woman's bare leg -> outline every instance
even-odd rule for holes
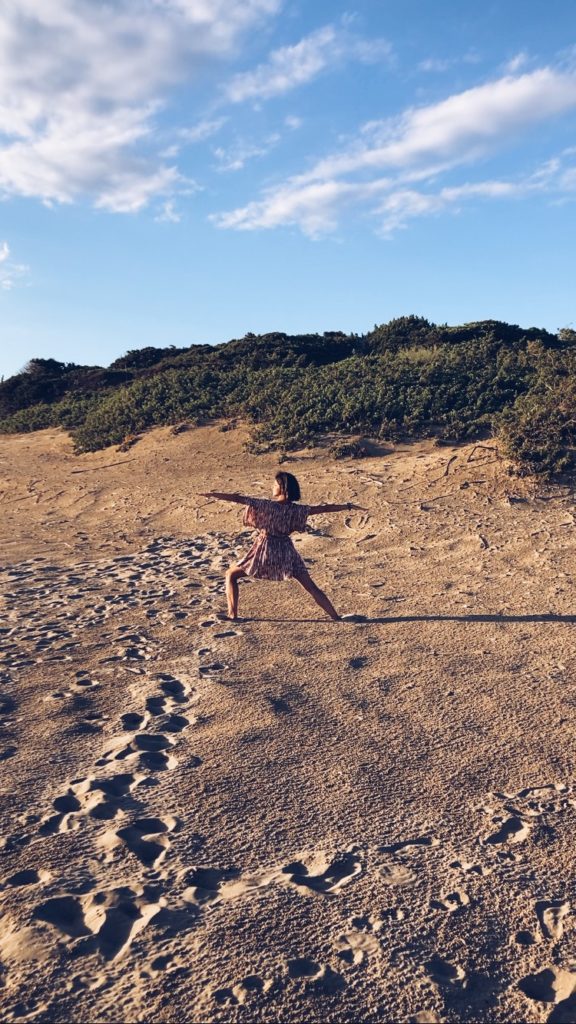
[[[228,614],[230,619],[236,619],[238,615],[238,579],[243,576],[247,575],[244,570],[234,565],[228,569],[225,577],[226,585],[226,593],[228,605]]]
[[[334,620],[340,620],[340,617],[333,606],[326,594],[315,584],[310,575],[306,572],[294,577],[313,598],[320,607]]]

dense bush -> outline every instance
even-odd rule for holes
[[[406,317],[378,327],[364,337],[334,333],[294,336],[278,333],[245,337],[219,346],[197,345],[185,349],[147,348],[130,352],[109,367],[82,367],[53,360],[33,360],[21,373],[0,385],[0,430],[22,431],[60,425],[72,430],[77,451],[96,450],[154,425],[204,422],[219,417],[243,417],[252,423],[255,445],[288,449],[312,443],[328,433],[363,434],[392,439],[432,434],[458,441],[500,432],[508,452],[525,471],[550,474],[572,467],[574,451],[576,334],[567,328],[557,334],[490,321],[453,327],[435,325],[419,317]]]
[[[503,440],[506,452],[525,472],[551,476],[574,469],[576,462],[576,346],[571,352],[562,354],[536,352],[536,372],[529,390],[518,398],[512,406],[504,410],[497,420],[497,429]]]

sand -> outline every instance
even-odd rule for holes
[[[278,456],[244,453],[245,428],[224,432],[211,425],[174,436],[169,429],[154,430],[126,453],[108,450],[75,458],[67,435],[54,431],[0,439],[2,635],[0,756],[2,760],[1,968],[3,1019],[43,1021],[400,1021],[556,1022],[576,1020],[576,888],[574,732],[574,505],[566,489],[545,492],[511,475],[495,447],[402,445],[369,459],[334,461],[320,448],[294,454],[282,467],[298,475],[307,501],[356,501],[369,511],[318,516],[296,545],[340,612],[365,615],[367,622],[332,623],[295,583],[242,583],[239,622],[222,622],[224,569],[249,542],[238,508],[196,497],[210,487],[268,496]]]

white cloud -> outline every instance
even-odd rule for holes
[[[453,205],[458,199],[473,198],[473,186],[465,184],[461,193],[447,191],[434,199],[405,187],[416,180],[431,180],[466,163],[470,164],[502,147],[509,146],[515,138],[542,122],[576,107],[576,74],[544,68],[518,77],[507,76],[452,96],[437,104],[409,110],[394,121],[369,122],[361,128],[353,145],[318,161],[312,168],[265,192],[263,197],[238,209],[215,216],[213,220],[219,227],[246,230],[292,225],[313,236],[336,228],[339,210],[352,203],[366,203],[386,189],[391,193],[388,209],[384,201],[375,212],[384,213],[384,230],[392,230],[417,213]],[[483,195],[490,190],[486,183]]]
[[[178,137],[187,143],[192,144],[198,143],[206,140],[219,132],[228,119],[225,117],[221,117],[214,119],[203,119],[195,125],[187,128],[182,128],[178,130]]]
[[[155,220],[160,223],[173,223],[175,224],[180,223],[182,218],[180,213],[176,210],[174,202],[171,200],[167,200],[162,206],[160,213],[156,215]]]
[[[390,194],[374,212],[382,214],[381,233],[388,238],[398,229],[406,227],[409,220],[425,215],[438,214],[450,209],[454,212],[459,212],[466,203],[476,199],[520,199],[544,186],[535,183],[530,179],[517,181],[506,181],[490,180],[443,188],[436,192],[421,192],[409,189],[401,189]]]
[[[245,230],[273,228],[281,226],[296,226],[310,238],[317,239],[336,229],[345,208],[367,206],[371,220],[378,225],[378,233],[387,238],[416,218],[423,216],[436,215],[449,211],[456,213],[475,200],[520,200],[536,193],[554,196],[576,190],[576,168],[564,166],[566,150],[561,157],[548,161],[531,174],[512,180],[485,180],[425,191],[399,185],[399,180],[387,177],[367,182],[348,183],[335,181],[297,186],[286,186],[271,193],[264,200],[224,214],[215,215],[211,218],[218,227]]]
[[[27,276],[29,269],[26,265],[15,262],[11,257],[10,247],[6,241],[0,242],[0,290],[9,291],[20,281]]]
[[[310,238],[317,238],[336,228],[342,207],[370,199],[391,187],[391,179],[381,179],[367,183],[350,183],[333,181],[312,183],[304,186],[285,186],[269,192],[264,200],[250,203],[246,206],[227,213],[213,215],[210,219],[220,228],[231,228],[239,230],[253,230],[257,228],[272,228],[289,225],[297,226]]]
[[[529,59],[528,55],[525,51],[521,51],[506,62],[505,67],[505,71],[509,74],[515,74],[528,63]]]
[[[279,142],[282,136],[278,133],[271,133],[260,143],[253,143],[243,140],[238,140],[228,147],[218,147],[214,149],[213,153],[217,160],[217,170],[221,172],[231,172],[241,170],[249,160],[266,156]]]
[[[462,64],[478,64],[481,58],[479,54],[473,49],[462,55],[448,58],[438,58],[430,57],[419,62],[416,69],[422,72],[442,73],[453,67]]]
[[[347,60],[357,60],[367,63],[389,58],[391,51],[390,43],[382,39],[366,40],[356,37],[347,28],[334,25],[327,25],[302,38],[298,43],[280,48],[270,54],[268,61],[251,70],[236,75],[225,85],[224,94],[229,101],[236,103],[252,100],[260,101],[284,94],[315,79],[321,72]]]
[[[319,180],[352,172],[388,168],[400,169],[437,161],[447,162],[453,166],[479,157],[508,142],[532,126],[576,107],[576,74],[561,73],[548,67],[517,77],[507,76],[451,96],[437,104],[409,110],[395,121],[372,122],[368,127],[368,144],[362,137],[353,149],[342,154],[334,154],[318,162],[310,171],[300,177],[302,181]]]
[[[441,73],[447,70],[452,66],[454,62],[452,59],[444,58],[428,58],[421,61],[418,65],[418,70],[425,72]]]
[[[146,205],[154,195],[170,194],[180,187],[177,169],[163,164],[156,147],[155,119],[164,90],[201,69],[209,60],[220,60],[232,53],[241,32],[278,10],[282,0],[115,0],[114,5],[82,0],[7,0],[0,11],[0,194],[37,197],[46,202],[70,202],[86,196],[107,210],[135,211]]]

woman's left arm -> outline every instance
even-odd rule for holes
[[[236,493],[232,494],[212,491],[210,492],[199,492],[199,496],[236,503],[249,504],[250,499],[247,497]]]
[[[360,511],[368,511],[364,508],[351,502],[343,504],[329,504],[310,506],[308,514],[311,515],[323,513],[345,511],[359,510]]]

